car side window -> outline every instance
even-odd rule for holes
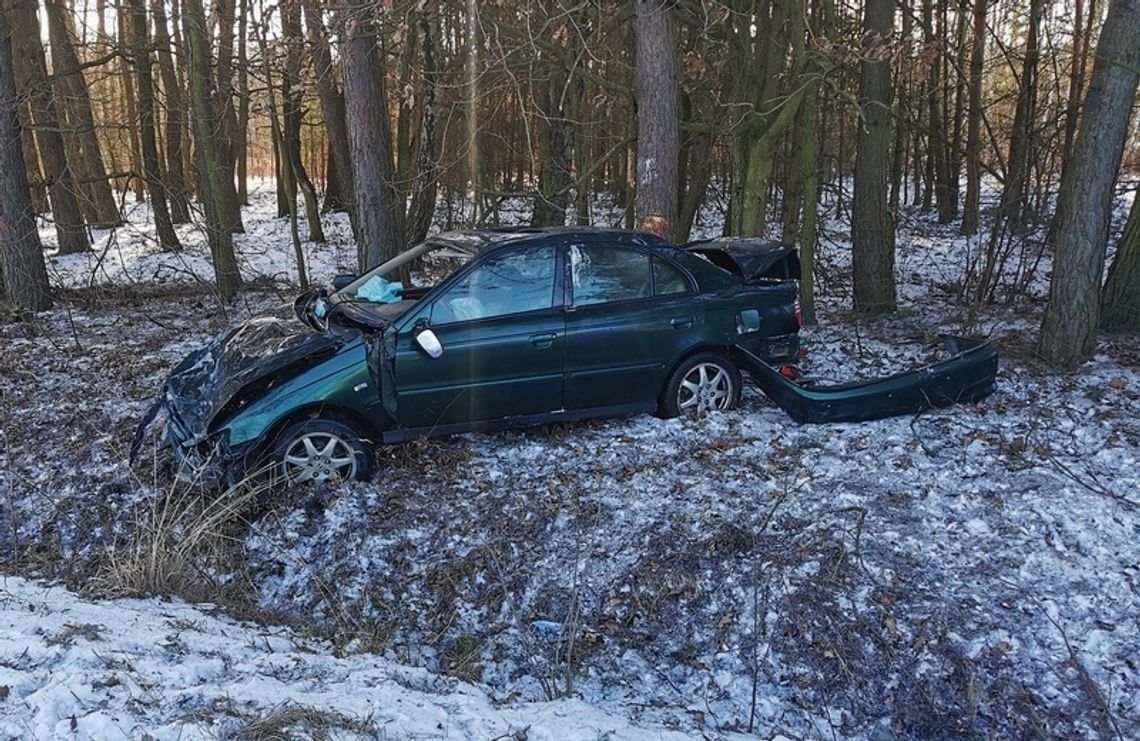
[[[690,292],[690,286],[685,276],[676,268],[657,257],[653,257],[652,262],[655,295],[666,295]]]
[[[554,305],[555,267],[555,249],[552,245],[503,254],[491,258],[477,267],[445,292],[432,306],[431,322],[438,325],[458,321],[474,320],[550,308]]]
[[[617,247],[601,245],[572,245],[569,250],[574,302],[575,307],[651,296],[651,281],[649,256],[643,253]]]

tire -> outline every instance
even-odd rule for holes
[[[692,356],[683,361],[673,372],[666,383],[659,401],[659,416],[670,418],[684,415],[698,417],[714,411],[730,411],[738,406],[741,394],[742,380],[740,371],[732,361],[720,353],[704,352]],[[705,396],[701,399],[702,385]]]
[[[366,480],[373,473],[374,451],[370,443],[366,442],[355,428],[338,420],[323,418],[300,420],[289,425],[279,434],[270,452],[269,461],[279,478],[290,485],[313,481]]]

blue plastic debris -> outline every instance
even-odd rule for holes
[[[535,629],[539,634],[550,637],[556,637],[562,633],[562,624],[555,622],[543,620],[536,620],[531,623],[531,627]]]
[[[377,303],[392,303],[399,301],[404,289],[402,282],[391,282],[379,276],[373,276],[356,291],[356,298]]]

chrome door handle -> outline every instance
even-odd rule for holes
[[[687,317],[677,317],[670,319],[670,325],[677,329],[687,329],[692,327],[694,322],[693,317],[689,316]]]

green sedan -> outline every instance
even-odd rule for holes
[[[360,276],[335,280],[332,294],[317,290],[219,335],[175,367],[136,438],[136,450],[149,423],[162,412],[166,421],[165,440],[181,463],[183,474],[220,483],[269,466],[292,482],[369,477],[374,466],[374,446],[439,435],[649,412],[665,417],[733,410],[741,395],[741,352],[774,365],[792,361],[799,350],[795,250],[743,245],[734,263],[725,248],[680,248],[650,235],[618,230],[578,228],[516,229],[452,232],[436,236]]]

